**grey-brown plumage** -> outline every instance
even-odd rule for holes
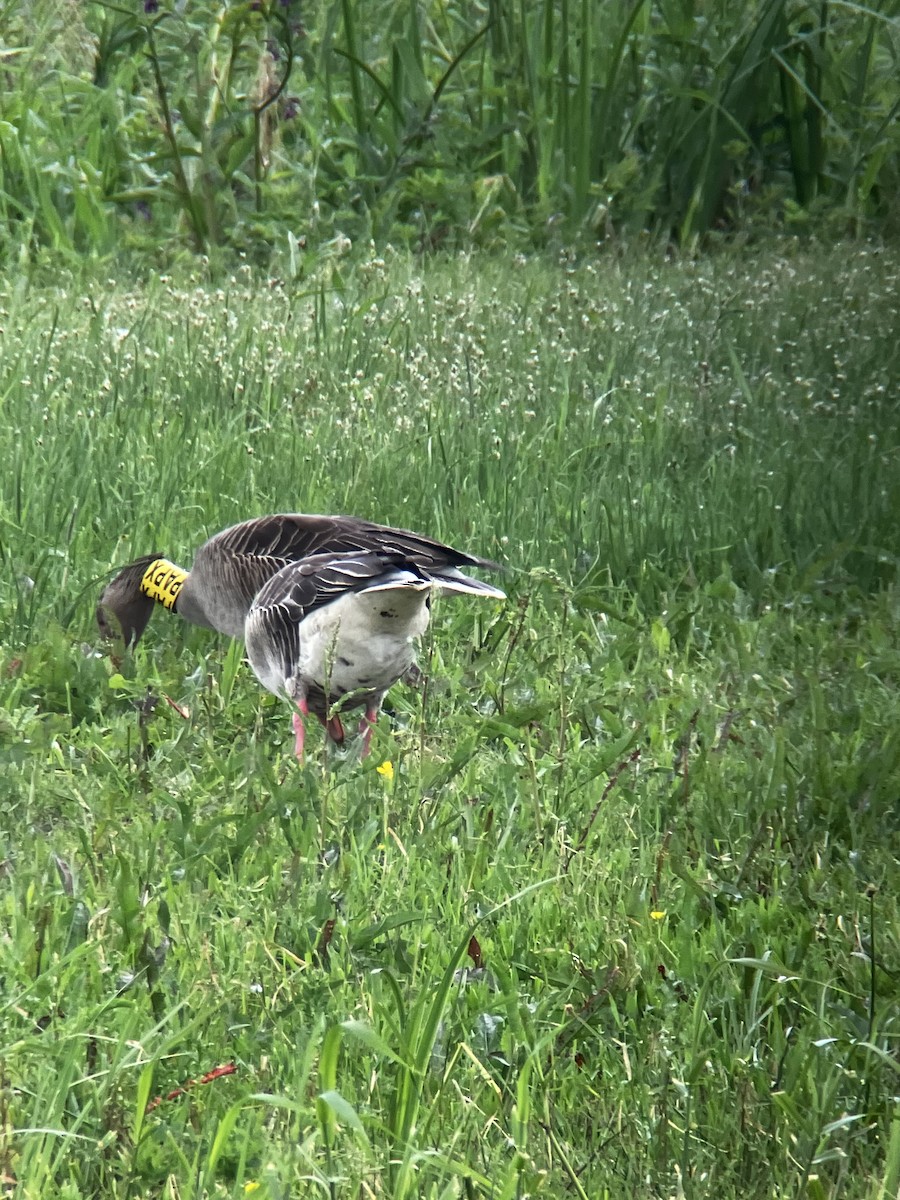
[[[125,567],[106,587],[98,603],[97,619],[101,634],[107,637],[121,635],[128,646],[140,640],[157,600],[189,622],[242,638],[245,620],[259,588],[286,566],[321,553],[367,552],[402,556],[414,565],[423,568],[442,590],[477,591],[481,586],[488,595],[497,590],[463,576],[459,568],[498,569],[496,562],[468,554],[411,531],[388,527],[353,517],[298,514],[278,514],[245,521],[216,534],[200,547],[189,572],[182,571],[158,556],[146,555]],[[156,563],[165,565],[177,579],[167,599],[147,588],[146,575]]]
[[[433,574],[404,553],[392,552],[317,554],[283,568],[263,585],[252,604],[245,623],[246,648],[251,667],[264,687],[289,701],[294,709],[295,753],[302,758],[305,733],[303,719],[312,712],[335,742],[344,742],[344,731],[338,710],[365,708],[359,731],[364,733],[363,754],[368,752],[370,736],[385,693],[415,664],[415,643],[429,623],[431,591],[446,590],[446,577],[436,567]],[[449,590],[504,599],[503,591],[453,571]]]

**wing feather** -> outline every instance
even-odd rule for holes
[[[463,566],[500,570],[499,565],[490,560],[465,553],[413,531],[381,525],[354,517],[298,514],[275,514],[239,523],[215,535],[198,552],[195,567],[209,555],[240,560],[239,572],[244,576],[251,572],[260,583],[289,562],[324,553],[368,552],[404,556],[422,567]]]
[[[348,553],[338,554],[318,554],[287,565],[265,583],[253,601],[252,610],[278,609],[282,620],[298,624],[316,610],[334,601],[344,594],[387,582],[395,575],[398,582],[404,577],[430,582],[425,572],[405,560],[403,556],[372,553]]]

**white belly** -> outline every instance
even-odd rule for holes
[[[391,686],[415,661],[415,641],[427,628],[430,614],[427,604],[429,588],[393,588],[348,594],[312,614],[301,623],[299,653],[295,678],[315,685],[334,698],[352,691],[382,691]]]

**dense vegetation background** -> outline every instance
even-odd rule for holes
[[[297,0],[76,2],[72,0],[7,0],[0,11],[0,257],[29,261],[49,251],[69,258],[137,246],[168,258],[180,246],[213,252],[223,245],[267,261],[275,250],[298,272],[308,251],[338,235],[421,246],[605,239],[645,231],[690,247],[711,234],[784,229],[856,236],[900,229],[900,32],[896,0],[870,4],[753,0],[739,4],[702,0],[534,0],[459,4],[413,0]]]

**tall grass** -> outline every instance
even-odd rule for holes
[[[684,263],[375,259],[352,271],[339,262],[302,286],[255,280],[247,269],[221,283],[160,277],[147,291],[110,278],[90,288],[9,286],[0,304],[0,837],[0,1168],[7,1191],[48,1200],[161,1196],[659,1196],[887,1198],[897,1187],[898,776],[896,379],[900,265],[889,253],[846,247],[832,257],[788,253]],[[305,767],[293,760],[289,715],[242,667],[240,648],[159,612],[134,657],[113,664],[96,653],[92,606],[110,568],[155,549],[189,565],[192,547],[227,522],[276,508],[350,512],[420,528],[509,563],[507,606],[441,602],[421,657],[428,685],[393,690],[366,763],[312,746]]]
[[[897,230],[898,161],[897,16],[890,6],[759,0],[743,5],[556,0],[468,7],[392,0],[249,4],[72,4],[70,0],[15,1],[4,8],[6,50],[1,53],[6,95],[0,129],[0,211],[4,256],[107,254],[123,245],[170,255],[177,244],[212,252],[223,244],[260,257],[289,237],[312,248],[341,233],[425,245],[610,237],[645,230],[691,247],[712,232],[790,227],[856,235]]]
[[[257,506],[366,510],[406,524],[433,524],[479,538],[502,531],[519,561],[538,556],[577,580],[590,577],[593,564],[656,603],[651,565],[670,576],[729,573],[756,600],[765,599],[780,571],[792,584],[806,572],[848,572],[865,589],[890,576],[897,480],[890,467],[897,351],[889,331],[894,312],[894,278],[879,252],[862,248],[816,266],[809,257],[766,257],[750,274],[733,260],[657,268],[648,263],[525,269],[511,292],[509,267],[482,262],[445,293],[434,293],[410,267],[405,290],[381,258],[362,269],[351,289],[336,275],[303,291],[276,285],[263,305],[237,276],[226,288],[190,290],[168,281],[130,295],[110,281],[74,315],[48,290],[32,305],[11,297],[0,382],[7,395],[7,516],[34,549],[27,573],[38,580],[30,606],[49,598],[61,616],[69,597],[51,597],[65,564],[81,567],[84,539],[96,537],[78,519],[83,511],[106,513],[103,542],[124,557],[164,538],[189,547],[207,527],[192,496],[218,495],[213,528]],[[426,505],[417,486],[396,493],[397,467],[412,455],[430,481]],[[521,496],[535,461],[559,467],[522,509]]]

